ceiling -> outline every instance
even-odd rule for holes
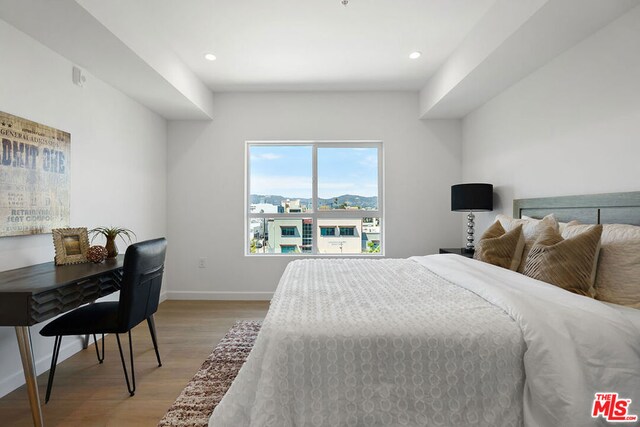
[[[346,8],[337,0],[193,0],[178,2],[174,0],[77,0],[80,4],[115,34],[126,42],[123,36],[138,44],[175,53],[212,91],[353,90],[418,90],[460,43],[491,5],[494,0],[350,0]],[[407,56],[414,51],[422,51],[420,59],[410,60]],[[206,61],[203,56],[209,52],[218,56],[215,62]]]
[[[409,90],[419,92],[418,118],[460,118],[567,50],[634,8],[640,6],[640,0],[351,0],[346,8],[336,0],[0,0],[0,18],[27,34],[103,81],[111,85],[169,120],[198,120],[214,118],[216,92],[245,91],[316,91]],[[206,61],[205,53],[216,54],[217,61]],[[408,59],[413,51],[423,52],[419,59]]]

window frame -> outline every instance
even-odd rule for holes
[[[289,257],[293,256],[300,257],[384,257],[387,244],[385,229],[385,203],[384,154],[384,145],[382,140],[306,140],[287,141],[270,140],[246,140],[245,145],[245,171],[244,190],[245,194],[244,213],[244,256],[258,257],[281,256]],[[251,202],[250,185],[251,172],[249,155],[251,146],[312,146],[312,212],[290,213],[250,213]],[[378,148],[378,210],[318,210],[318,148]],[[318,253],[318,239],[317,232],[319,219],[352,219],[354,218],[379,218],[380,224],[380,241],[385,242],[379,253],[335,254]],[[293,254],[289,253],[266,253],[254,254],[250,253],[249,236],[249,226],[252,218],[264,219],[266,221],[271,218],[292,219],[312,219],[313,223],[312,232],[312,251],[308,253],[301,252]]]

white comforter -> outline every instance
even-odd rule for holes
[[[595,392],[617,392],[621,398],[633,399],[629,414],[640,415],[640,310],[608,304],[570,293],[556,287],[510,271],[472,260],[449,256],[445,257],[414,257],[415,260],[443,278],[451,281],[477,294],[489,302],[505,310],[520,326],[527,348],[523,359],[526,377],[523,403],[525,424],[529,426],[575,426],[606,425],[602,418],[592,419],[591,413]]]
[[[639,403],[640,370],[639,313],[621,310],[575,295],[509,271],[457,256],[431,256],[402,260],[308,260],[291,262],[285,271],[252,353],[209,421],[211,426],[299,426],[476,425],[481,426],[542,425],[589,425],[592,396],[597,391],[614,391]]]

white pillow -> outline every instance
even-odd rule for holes
[[[559,229],[559,233],[562,234],[562,233],[567,226],[574,225],[578,225],[581,223],[580,222],[576,220],[572,220],[569,222],[558,222]],[[525,215],[522,215],[522,219],[538,221],[537,219],[529,217]],[[555,218],[554,214],[549,214],[552,216]]]
[[[640,227],[626,224],[604,224],[601,240],[601,249],[597,269],[595,284],[596,298],[605,301],[640,309]],[[574,225],[566,227],[562,234],[562,238],[568,238],[588,230],[589,225]]]
[[[523,232],[526,238],[533,237],[536,233],[538,226],[542,223],[552,226],[557,231],[559,230],[559,226],[554,214],[550,214],[541,219],[537,219],[524,216],[520,219],[513,218],[506,215],[498,214],[496,218],[507,232],[510,231],[519,225],[523,225]]]
[[[523,234],[525,238],[525,245],[522,256],[522,260],[517,271],[523,274],[527,257],[536,240],[542,232],[544,230],[548,227],[550,227],[557,232],[559,232],[559,225],[553,214],[549,214],[542,219],[525,218],[519,219],[515,219],[506,215],[498,214],[495,221],[499,221],[507,233],[520,225],[522,225]]]

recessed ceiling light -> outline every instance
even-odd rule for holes
[[[217,59],[215,55],[210,53],[208,53],[204,56],[207,60],[211,61],[215,61]]]
[[[420,57],[421,56],[421,52],[417,51],[413,51],[409,56],[410,59],[416,59]]]

